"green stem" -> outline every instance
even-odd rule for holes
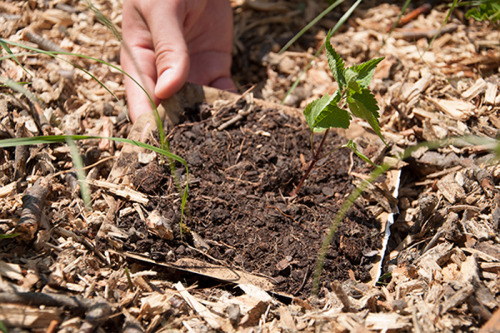
[[[368,180],[362,182],[349,196],[340,209],[330,227],[328,233],[324,239],[317,260],[313,278],[312,294],[317,296],[319,292],[320,278],[328,249],[332,241],[338,226],[343,219],[354,202],[364,191],[372,183],[381,175],[387,171],[391,167],[387,164],[385,164],[373,170]]]
[[[318,147],[318,148],[311,161],[308,168],[301,179],[299,183],[290,194],[291,198],[292,197],[296,196],[298,192],[309,175],[317,161],[320,159],[320,154],[329,131],[329,129],[327,129],[324,133],[323,137]]]

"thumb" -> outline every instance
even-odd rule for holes
[[[160,99],[165,99],[170,97],[180,90],[188,78],[189,70],[189,55],[183,31],[183,22],[186,14],[177,6],[171,5],[176,1],[162,1],[161,8],[152,12],[153,18],[149,20],[156,61],[156,65],[158,78],[156,84],[154,92],[156,97]]]

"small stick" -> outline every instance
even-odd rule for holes
[[[426,3],[421,6],[407,14],[402,17],[399,22],[398,26],[401,26],[406,24],[418,17],[419,15],[427,13],[432,7],[430,3]]]
[[[290,197],[295,197],[303,184],[312,170],[317,161],[319,160],[321,155],[320,154],[329,131],[329,127],[324,133],[323,137],[316,152],[313,157],[308,168],[299,183],[295,188],[290,194]]]
[[[43,50],[47,51],[60,52],[67,52],[69,51],[65,50],[58,45],[51,41],[33,32],[27,31],[25,31],[25,36],[30,42],[34,43]]]
[[[423,5],[414,10],[407,14],[401,17],[399,21],[395,23],[397,27],[400,27],[410,22],[416,18],[421,14],[424,14],[428,12],[432,7],[430,3],[427,3]],[[389,32],[393,29],[394,25],[394,23],[387,28],[388,33]]]
[[[86,299],[76,296],[69,296],[57,294],[34,292],[0,292],[0,303],[9,303],[33,306],[63,307],[65,308],[74,314],[79,315],[86,314],[86,320],[95,322],[109,317],[112,312],[112,307],[107,301],[103,300]]]
[[[306,283],[311,271],[308,267],[304,275],[303,281],[302,282],[298,289],[294,292],[293,293],[294,296],[297,296],[299,292],[303,289],[306,284]]]
[[[331,285],[332,289],[343,305],[343,309],[341,309],[345,312],[352,312],[352,307],[348,298],[348,296],[343,289],[341,285],[338,281],[334,281]]]
[[[58,320],[52,320],[49,325],[46,331],[46,333],[53,333],[57,332],[57,329],[60,323]]]
[[[34,185],[28,189],[26,191],[22,198],[23,203],[22,208],[21,217],[15,231],[20,234],[20,238],[27,241],[32,240],[38,230],[41,221],[42,213],[45,203],[45,199],[50,191],[50,187],[48,178],[41,178],[36,181]]]

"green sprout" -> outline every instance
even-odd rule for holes
[[[368,87],[373,77],[376,66],[385,58],[373,59],[362,64],[346,67],[343,60],[330,43],[330,37],[333,31],[329,31],[325,42],[329,67],[338,85],[338,90],[331,96],[327,94],[307,105],[303,112],[307,123],[311,131],[311,143],[312,159],[307,170],[298,184],[290,194],[295,197],[316,163],[336,150],[345,147],[349,148],[358,156],[368,163],[374,165],[370,160],[358,150],[356,144],[352,141],[336,148],[325,155],[321,153],[330,128],[342,128],[347,129],[350,125],[351,115],[365,120],[385,144],[378,121],[379,115],[377,101]],[[314,150],[313,137],[314,133],[324,133],[318,147]],[[344,109],[346,105],[348,110]]]

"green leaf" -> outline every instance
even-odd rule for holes
[[[308,124],[312,131],[317,132],[322,132],[328,128],[333,127],[337,127],[348,128],[350,123],[350,116],[348,112],[339,108],[337,104],[340,100],[340,95],[338,91],[334,95],[330,96],[327,94],[321,98],[314,101],[309,104],[304,111],[304,115]]]
[[[385,144],[385,142],[382,136],[378,120],[379,116],[378,112],[379,108],[376,100],[373,94],[366,88],[362,88],[361,92],[353,94],[347,98],[347,102],[350,110],[355,116],[365,120],[369,123],[371,127],[377,134],[382,140]]]
[[[85,204],[85,209],[91,209],[91,192],[89,187],[86,182],[86,178],[83,161],[81,156],[76,145],[72,139],[68,138],[66,141],[70,149],[70,153],[72,158],[73,164],[76,170],[78,182],[80,186],[80,190],[82,198]]]
[[[363,154],[357,149],[357,145],[353,140],[349,140],[349,142],[342,146],[351,149],[354,153],[364,161],[373,166],[376,166],[376,164],[371,161],[367,156]]]
[[[322,97],[313,101],[307,105],[303,112],[305,118],[307,123],[310,128],[310,129],[314,131],[315,123],[316,118],[319,114],[325,107],[327,105],[330,103],[335,95],[331,97],[327,94]]]
[[[373,77],[376,67],[385,57],[380,57],[382,58],[373,59],[361,64],[350,67],[348,70],[352,69],[354,71],[358,73],[356,82],[363,88],[367,88],[371,81]]]
[[[4,239],[17,237],[19,234],[20,233],[15,233],[13,234],[0,234],[0,239]]]
[[[8,331],[5,325],[0,321],[0,332],[4,333],[8,333]]]
[[[346,85],[345,74],[345,67],[343,59],[340,56],[334,49],[330,42],[330,38],[332,31],[330,31],[327,36],[325,43],[326,46],[328,63],[334,77],[338,84],[340,91]]]
[[[470,18],[471,17],[478,21],[484,21],[486,20],[494,23],[500,20],[500,3],[496,2],[485,2],[481,4],[476,8],[473,8],[467,11],[466,18]]]
[[[2,47],[14,60],[28,75],[33,76],[21,63],[18,59],[13,53],[8,45],[2,40],[0,40],[0,44]]]
[[[74,140],[100,139],[104,139],[131,144],[143,148],[156,152],[179,162],[185,166],[187,166],[187,162],[182,158],[170,152],[160,148],[134,140],[122,138],[112,137],[93,136],[81,135],[51,135],[49,136],[24,137],[0,140],[0,148],[20,146],[21,145],[49,144],[65,142],[69,139]]]
[[[358,77],[359,75],[356,71],[351,68],[347,68],[345,72],[345,74],[346,84],[349,89],[356,92],[360,92],[360,88],[361,89],[357,82]]]
[[[328,105],[318,116],[316,120],[314,132],[321,132],[329,128],[342,128],[346,129],[349,127],[351,118],[349,112],[345,110],[340,108],[336,105]]]

